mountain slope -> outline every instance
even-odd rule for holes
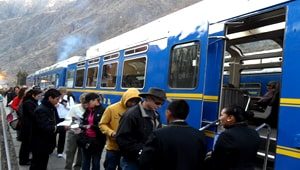
[[[62,5],[53,6],[50,8],[46,5],[37,4],[37,6],[23,7],[16,11],[17,5],[12,7],[4,1],[0,1],[0,38],[0,57],[1,61],[0,66],[1,70],[6,73],[10,80],[14,80],[17,72],[21,70],[31,73],[43,67],[51,65],[57,61],[65,59],[74,55],[84,55],[87,48],[92,45],[113,37],[154,20],[175,11],[197,2],[201,0],[154,0],[150,1],[138,0],[117,0],[113,1],[107,0],[89,0],[81,1],[71,1]]]

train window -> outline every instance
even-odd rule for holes
[[[138,58],[124,61],[123,71],[122,78],[122,87],[126,88],[131,87],[139,88],[143,88],[144,85],[145,75],[146,57],[142,57],[144,58]]]
[[[104,56],[103,59],[105,61],[106,61],[118,58],[120,54],[119,52],[117,53],[116,53]]]
[[[86,84],[87,87],[96,87],[97,83],[98,69],[97,65],[96,67],[94,66],[95,67],[90,67],[88,68],[88,72]]]
[[[193,42],[190,43],[182,44],[174,46],[172,50],[172,54],[171,56],[169,72],[170,72],[169,79],[169,86],[172,88],[195,88],[197,84],[198,80],[198,76],[200,60],[200,56],[199,43]]]
[[[67,73],[66,87],[68,88],[72,88],[73,87],[75,72],[75,70],[68,70]]]
[[[118,66],[117,62],[113,62],[115,63],[108,63],[103,65],[102,69],[101,86],[101,87],[105,87],[112,88],[116,86],[117,67]]]
[[[82,87],[83,86],[84,76],[84,69],[78,69],[76,72],[76,77],[75,86],[78,87]]]
[[[133,48],[126,50],[125,49],[124,56],[129,56],[137,54],[145,53],[148,49],[148,46],[146,45],[142,45],[144,46],[141,46]]]

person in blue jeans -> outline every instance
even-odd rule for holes
[[[104,165],[105,170],[116,170],[116,166],[119,170],[121,169],[120,164],[121,153],[120,152],[115,138],[117,129],[119,125],[119,121],[122,115],[126,110],[139,103],[141,100],[138,89],[134,88],[130,88],[125,92],[124,92],[120,101],[107,107],[103,115],[99,124],[100,129],[106,136],[107,137],[106,144],[105,149],[106,147],[106,156],[105,160]]]
[[[130,108],[125,112],[121,118],[119,126],[116,135],[116,140],[120,150],[121,154],[122,154],[121,163],[122,170],[138,170],[139,168],[138,158],[141,151],[149,136],[152,132],[154,130],[161,127],[158,110],[164,103],[166,99],[166,94],[162,89],[156,88],[150,88],[148,92],[144,93],[140,93],[139,96],[143,98],[143,101],[134,106]]]

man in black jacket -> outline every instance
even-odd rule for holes
[[[152,131],[162,126],[160,125],[159,115],[156,110],[161,107],[164,102],[166,98],[166,94],[162,89],[156,88],[150,88],[148,92],[139,94],[143,98],[142,102],[130,108],[125,112],[121,118],[119,126],[117,131],[116,138],[117,143],[119,146],[121,154],[122,154],[121,163],[122,170],[138,170],[138,158],[139,154]]]
[[[32,160],[30,170],[46,170],[49,158],[49,154],[51,154],[56,146],[56,132],[63,131],[66,129],[62,126],[56,126],[58,122],[58,114],[55,106],[59,101],[61,95],[59,91],[55,89],[50,89],[44,94],[44,98],[41,103],[34,112],[34,115],[32,129]]]
[[[144,147],[141,153],[139,161],[140,161],[141,170],[199,170],[203,169],[203,164],[206,153],[206,149],[205,138],[204,134],[198,130],[188,125],[185,120],[187,118],[189,111],[189,107],[186,101],[182,100],[177,100],[170,103],[167,109],[166,113],[166,117],[168,122],[168,126],[162,128],[154,131],[149,138]]]

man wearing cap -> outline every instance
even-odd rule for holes
[[[139,169],[137,160],[140,153],[144,145],[152,131],[162,126],[161,125],[158,112],[155,110],[159,109],[166,99],[166,93],[162,89],[156,88],[150,88],[148,92],[139,94],[144,100],[137,105],[130,108],[124,113],[120,121],[116,136],[116,140],[122,155],[121,166],[123,170],[135,170]]]

